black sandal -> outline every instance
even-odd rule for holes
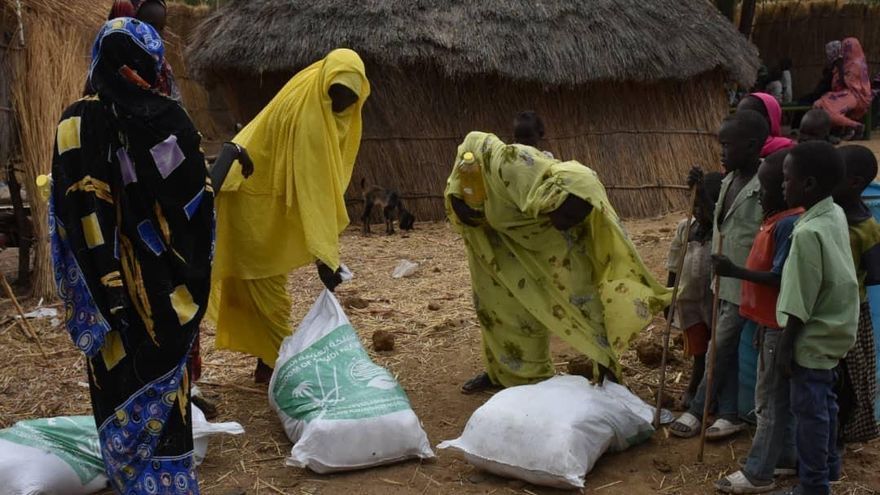
[[[487,373],[484,372],[467,381],[461,388],[461,392],[464,394],[471,394],[498,387],[492,381]]]
[[[273,371],[273,369],[267,365],[260,359],[258,359],[257,365],[256,369],[254,373],[254,380],[256,384],[267,384],[270,382]]]

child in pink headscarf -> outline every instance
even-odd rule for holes
[[[864,126],[856,119],[861,119],[870,108],[873,97],[866,60],[862,47],[858,39],[854,38],[847,38],[842,41],[832,41],[826,45],[826,54],[828,61],[833,67],[832,89],[815,102],[814,107],[824,109],[830,116],[834,127],[846,129],[845,140],[861,134]]]
[[[770,129],[770,133],[759,155],[763,158],[778,151],[794,147],[796,143],[794,140],[781,136],[781,130],[782,110],[780,105],[776,98],[771,95],[766,93],[756,92],[748,95],[742,99],[737,107],[737,111],[745,109],[756,111],[766,118]]]

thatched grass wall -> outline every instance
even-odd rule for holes
[[[19,135],[18,143],[24,170],[22,180],[29,198],[38,198],[34,181],[38,175],[50,171],[55,127],[63,109],[82,94],[88,62],[89,48],[97,29],[109,9],[109,1],[74,1],[62,2],[43,0],[0,0],[0,20],[6,45],[9,68],[0,77],[15,76],[11,83],[13,99],[12,113]],[[55,288],[49,253],[46,204],[32,200],[31,213],[34,223],[34,273],[32,279],[32,287],[35,297],[54,298]]]
[[[183,55],[190,36],[197,26],[211,11],[207,6],[194,7],[183,4],[168,3],[168,23],[164,36],[166,44],[166,57],[173,68],[176,80],[180,88],[183,102],[193,120],[205,139],[210,142],[225,141],[234,131],[234,123],[223,96],[217,91],[210,91],[198,81],[192,77]]]
[[[793,81],[796,96],[812,91],[819,79],[825,62],[824,47],[826,42],[852,36],[859,38],[865,51],[872,75],[880,71],[880,4],[873,4],[828,0],[823,1],[769,2],[759,4],[752,36],[753,43],[758,46],[762,59],[766,64],[773,65],[783,57],[790,57],[793,63]]]
[[[721,73],[711,73],[683,82],[631,83],[596,83],[573,88],[546,89],[538,84],[519,83],[490,78],[467,78],[456,81],[421,66],[408,71],[367,64],[373,92],[364,109],[364,137],[348,196],[352,218],[360,217],[360,180],[398,189],[407,197],[406,203],[420,220],[444,218],[442,192],[459,143],[470,130],[486,130],[509,139],[515,112],[529,108],[539,111],[547,127],[546,148],[562,159],[575,159],[595,169],[609,188],[612,201],[623,216],[645,217],[685,208],[687,192],[682,189],[662,188],[617,189],[623,187],[663,184],[683,184],[688,169],[695,164],[717,169],[718,153],[715,132],[727,110]],[[229,74],[223,85],[237,119],[247,123],[289,77],[275,73],[258,78]]]

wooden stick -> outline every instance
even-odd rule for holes
[[[669,346],[672,323],[674,318],[680,285],[684,268],[684,263],[687,253],[690,241],[690,234],[693,221],[693,213],[696,207],[698,187],[692,188],[690,205],[692,205],[686,216],[686,225],[684,235],[684,244],[677,262],[676,278],[673,287],[670,309],[668,314],[664,333],[659,385],[654,418],[654,427],[657,431],[660,427],[660,422],[663,396],[665,389],[665,384]]]
[[[0,271],[0,283],[2,283],[7,294],[17,311],[21,319],[20,323],[25,335],[36,341],[40,352],[45,360],[48,361],[48,357],[43,347],[41,340],[28,321],[23,310],[18,301],[4,274]]]
[[[646,184],[642,185],[608,185],[604,186],[606,190],[635,190],[658,189],[688,190],[690,189],[687,185],[669,184]]]
[[[704,401],[704,408],[701,423],[700,441],[698,455],[698,462],[703,462],[706,430],[706,426],[711,404],[713,399],[713,386],[716,356],[717,351],[716,346],[716,330],[718,319],[719,307],[720,277],[715,273],[713,284],[714,288],[712,314],[712,323],[710,340],[710,344],[706,366],[706,381]],[[718,249],[717,254],[722,255],[723,237],[719,232]]]

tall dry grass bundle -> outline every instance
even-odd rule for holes
[[[50,171],[56,124],[64,108],[81,96],[87,71],[89,48],[100,25],[109,10],[109,1],[78,1],[58,2],[42,0],[21,0],[21,17],[25,44],[14,40],[8,49],[14,51],[10,58],[11,72],[15,77],[12,86],[14,116],[18,126],[20,148],[24,171],[24,183],[29,198],[39,198],[35,184],[36,176]],[[49,250],[46,205],[39,201],[31,201],[31,211],[34,227],[34,256],[33,293],[35,297],[54,298],[55,288]],[[3,0],[2,7],[7,12],[16,8],[16,2]]]
[[[824,45],[829,41],[854,36],[860,40],[865,51],[872,75],[880,70],[880,3],[871,3],[824,0],[820,1],[764,2],[758,5],[752,39],[758,47],[765,63],[772,66],[785,56],[792,60],[793,82],[796,96],[813,90],[820,77],[825,62]]]

